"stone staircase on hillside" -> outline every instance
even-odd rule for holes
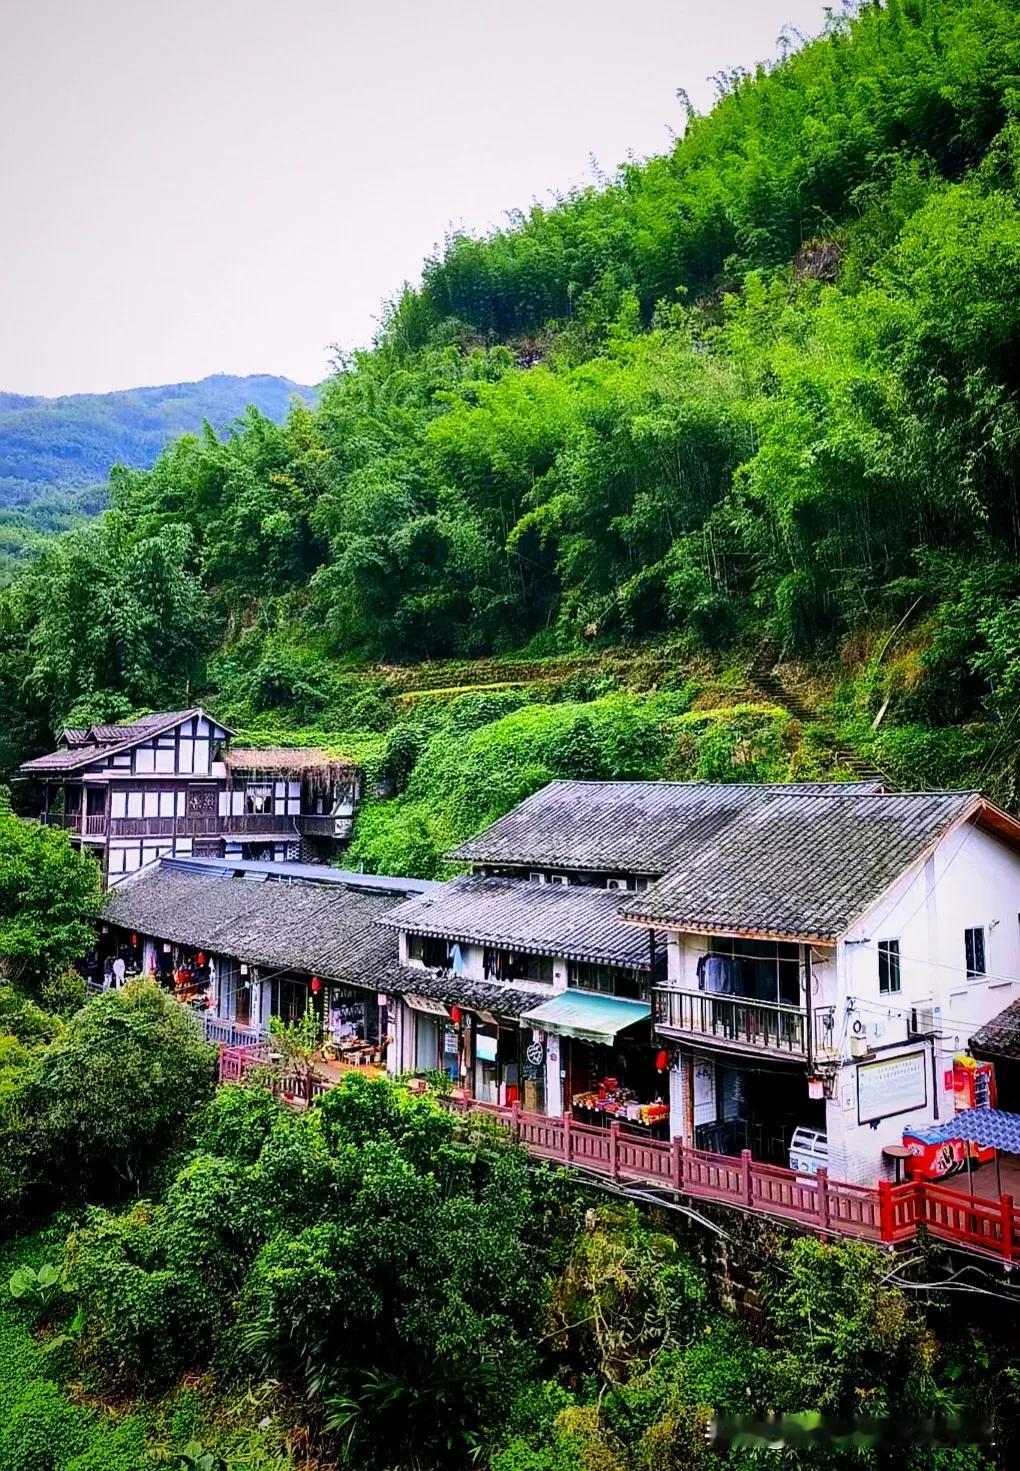
[[[765,638],[762,642],[748,670],[748,681],[773,704],[784,709],[801,724],[831,724],[829,718],[810,708],[797,691],[784,682],[776,671],[780,651],[772,638]],[[832,749],[833,762],[852,773],[855,780],[880,782],[888,790],[895,790],[895,785],[875,764],[849,747],[836,743]]]

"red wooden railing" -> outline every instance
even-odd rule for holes
[[[454,1112],[485,1114],[504,1124],[523,1147],[536,1158],[594,1173],[628,1185],[671,1190],[694,1199],[731,1205],[820,1233],[846,1235],[893,1245],[912,1240],[921,1226],[939,1239],[1008,1261],[1020,1260],[1020,1212],[1009,1195],[992,1201],[921,1181],[865,1186],[830,1180],[825,1169],[812,1176],[753,1160],[749,1150],[736,1157],[716,1154],[673,1141],[650,1140],[615,1122],[607,1129],[575,1122],[569,1115],[551,1117],[465,1098],[448,1101]],[[220,1048],[220,1082],[238,1081],[272,1059],[271,1043]],[[279,1075],[266,1071],[266,1084],[287,1101],[307,1104],[336,1085],[332,1080],[302,1073]]]

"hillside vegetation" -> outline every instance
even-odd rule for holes
[[[392,306],[376,347],[345,362],[312,408],[296,406],[281,426],[254,412],[234,435],[180,438],[147,470],[116,470],[104,518],[53,543],[4,595],[0,619],[0,696],[9,712],[0,765],[44,747],[60,722],[205,697],[246,732],[304,733],[381,757],[402,744],[406,799],[363,817],[362,857],[381,862],[380,822],[425,822],[434,848],[467,822],[440,814],[443,761],[428,755],[413,688],[397,691],[373,662],[451,661],[427,710],[457,701],[470,661],[483,661],[487,684],[530,692],[500,731],[566,730],[570,675],[542,680],[542,659],[578,658],[588,671],[582,698],[627,692],[668,746],[677,733],[647,695],[665,681],[630,677],[627,652],[605,673],[600,650],[660,647],[675,690],[698,678],[697,709],[744,704],[764,638],[798,668],[822,733],[797,713],[769,770],[840,769],[839,750],[856,748],[908,784],[976,781],[1012,801],[1020,688],[1020,509],[1017,496],[1020,299],[1020,14],[1009,0],[893,0],[832,18],[825,35],[752,76],[721,76],[719,102],[665,156],[625,167],[613,182],[529,211],[486,240],[454,236]],[[499,789],[507,801],[565,762],[534,750]],[[598,737],[573,762],[620,776],[637,767]],[[662,753],[636,763],[648,775],[706,767]],[[730,732],[730,777],[758,759]],[[477,769],[502,777],[503,746],[493,738]],[[514,680],[515,650],[532,673]]]
[[[106,498],[103,488],[115,463],[148,469],[168,443],[184,432],[197,432],[207,422],[220,434],[230,429],[252,406],[276,422],[284,418],[295,397],[310,403],[314,391],[288,379],[269,375],[236,376],[217,374],[196,382],[97,394],[82,394],[51,398],[0,392],[0,583],[11,578],[18,562],[38,549],[41,537],[67,529],[103,508]]]

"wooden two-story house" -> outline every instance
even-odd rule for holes
[[[241,749],[231,745],[232,732],[200,707],[154,714],[127,723],[64,729],[58,750],[22,764],[20,775],[38,795],[39,820],[63,827],[100,862],[106,882],[113,885],[162,856],[194,854],[279,861],[324,859],[337,852],[349,836],[360,791],[360,773],[352,764],[312,749]]]

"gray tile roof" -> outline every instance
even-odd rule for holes
[[[18,770],[26,774],[80,770],[120,749],[124,749],[163,730],[172,729],[189,717],[200,713],[199,706],[188,710],[154,714],[125,725],[93,725],[87,732],[88,744],[74,744],[69,750],[60,750],[23,763]]]
[[[621,893],[591,886],[535,883],[523,878],[464,876],[402,904],[386,915],[383,922],[418,934],[440,936],[468,943],[491,945],[526,952],[636,968],[650,968],[651,948],[647,933],[619,920]]]
[[[393,907],[395,894],[312,883],[281,884],[203,872],[188,873],[175,864],[144,871],[115,889],[103,918],[120,928],[224,955],[264,967],[302,971],[353,984],[373,986],[399,965],[396,932],[377,923],[380,916]]]
[[[447,857],[456,862],[659,876],[699,850],[740,811],[764,801],[770,792],[807,790],[880,792],[880,783],[772,787],[759,785],[633,781],[586,782],[554,780],[477,836],[456,847]]]
[[[621,905],[623,916],[681,929],[744,933],[835,940],[903,873],[981,800],[975,792],[835,795],[773,788],[759,801],[734,814],[656,884]]]
[[[515,985],[475,980],[436,970],[396,966],[379,985],[390,995],[418,995],[450,1005],[460,1005],[476,1011],[485,1011],[502,1018],[514,1020],[541,1003],[550,999],[548,993],[529,990]]]
[[[978,1055],[985,1054],[1015,1060],[1020,1059],[1020,1000],[1016,1000],[992,1018],[971,1036],[969,1046]]]

